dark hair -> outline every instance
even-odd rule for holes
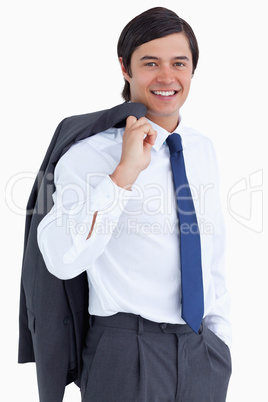
[[[131,77],[131,58],[133,53],[139,46],[152,40],[166,36],[175,33],[184,33],[188,40],[192,55],[193,69],[193,74],[196,68],[199,56],[199,52],[197,40],[193,31],[189,24],[172,11],[162,7],[156,7],[148,10],[137,16],[128,23],[122,31],[118,41],[117,48],[118,57],[122,57],[124,66]],[[128,102],[130,99],[130,88],[129,84],[125,79],[125,85],[122,94],[123,98]]]

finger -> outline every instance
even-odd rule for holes
[[[152,124],[147,123],[143,125],[140,128],[143,132],[145,134],[148,136],[153,136],[157,135],[157,131],[153,129],[154,128],[150,125]]]
[[[155,131],[152,126],[145,118],[140,118],[142,119],[138,119],[135,124],[135,131],[136,129],[145,134],[147,134],[148,132],[149,135],[154,133]]]
[[[151,145],[154,145],[157,135],[157,131],[155,130],[148,132],[147,134],[145,138],[144,137],[144,142],[145,142]]]
[[[137,118],[134,116],[129,116],[126,120],[126,130],[127,130],[131,127],[137,122]]]

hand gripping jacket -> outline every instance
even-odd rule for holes
[[[111,109],[67,118],[60,123],[55,132],[33,186],[27,206],[24,247],[21,281],[20,310],[19,363],[36,362],[40,402],[62,402],[65,386],[69,383],[75,381],[78,386],[81,372],[81,359],[83,344],[88,329],[88,287],[86,272],[73,279],[64,281],[53,276],[47,270],[37,243],[37,227],[42,218],[49,212],[53,205],[52,195],[55,190],[54,181],[54,169],[61,156],[76,142],[112,127],[123,127],[128,116],[132,115],[138,118],[146,115],[146,109],[144,105],[136,103],[124,103]]]

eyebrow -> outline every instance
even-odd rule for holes
[[[143,56],[140,60],[140,61],[149,60],[159,60],[159,58],[158,57],[146,55],[147,56]],[[189,58],[185,56],[177,56],[172,59],[173,60],[184,60],[189,61]]]

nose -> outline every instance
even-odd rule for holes
[[[171,85],[170,84],[174,83],[175,77],[174,79],[174,74],[171,69],[170,66],[162,66],[158,73],[157,78],[156,76],[157,82],[167,85]]]

